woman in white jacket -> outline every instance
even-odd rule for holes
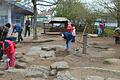
[[[74,26],[73,26],[72,37],[73,35],[72,42],[75,42],[76,38],[76,30]]]

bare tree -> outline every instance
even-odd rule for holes
[[[19,2],[23,4],[23,5],[27,5],[31,7],[32,6],[34,11],[32,12],[34,12],[33,21],[33,39],[36,39],[34,40],[38,39],[37,32],[37,25],[36,27],[37,21],[37,15],[38,11],[36,11],[41,9],[37,9],[37,5],[44,6],[48,7],[46,6],[52,6],[58,4],[60,0],[17,0],[17,2]],[[34,5],[31,5],[32,4]]]
[[[52,2],[44,0],[32,0],[34,12],[34,18],[33,31],[33,39],[36,39],[34,40],[38,39],[37,32],[37,25],[36,27],[37,21],[37,5],[46,6],[52,6],[57,4],[59,0],[55,1],[57,0],[54,0],[54,2]],[[44,3],[43,4],[43,2],[44,2]],[[46,5],[46,3],[47,3],[47,4]]]
[[[98,5],[104,8],[104,9],[107,13],[111,13],[111,14],[117,21],[118,25],[116,26],[120,27],[120,0],[98,0],[95,2],[99,4]]]
[[[37,21],[37,5],[36,4],[37,0],[32,0],[34,11],[34,15],[33,19],[34,17],[33,29],[33,38],[34,40],[38,39],[37,33],[37,29],[36,25]]]
[[[88,3],[84,2],[82,2],[79,0],[61,0],[57,5],[54,10],[55,10],[56,14],[55,12],[55,16],[65,17],[72,21],[76,26],[78,31],[79,30],[82,31],[82,29],[79,29],[84,27],[78,27],[82,25],[83,26],[85,26],[87,24],[88,25],[87,28],[87,32],[88,32],[92,33],[93,31],[92,27],[93,29],[93,24],[95,20],[95,16],[96,17],[94,13],[94,12],[91,11],[91,8],[88,8]]]

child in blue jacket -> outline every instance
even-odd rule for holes
[[[63,37],[65,40],[66,38],[66,48],[67,50],[71,48],[72,35],[72,33],[68,32],[63,32],[62,38]]]

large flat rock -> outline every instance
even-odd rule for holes
[[[55,52],[53,51],[42,51],[41,49],[40,53],[40,57],[43,58],[55,58]]]
[[[27,77],[38,78],[36,77],[40,78],[44,78],[44,79],[48,78],[49,73],[49,69],[47,67],[36,65],[34,65],[30,67],[25,70],[25,76]]]
[[[52,70],[53,69],[57,69],[55,68],[60,69],[68,69],[69,67],[68,63],[64,61],[59,61],[61,62],[56,62],[51,65]]]

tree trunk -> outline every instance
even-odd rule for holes
[[[117,10],[116,13],[117,11],[117,25],[118,23],[117,27],[120,27],[120,4],[119,0],[115,0],[116,2],[115,1]]]
[[[34,0],[34,18],[33,31],[33,39],[36,40],[38,39],[37,32],[37,25],[36,27],[37,19],[37,9],[36,0]]]
[[[120,27],[120,12],[118,10],[117,13],[117,27]]]

